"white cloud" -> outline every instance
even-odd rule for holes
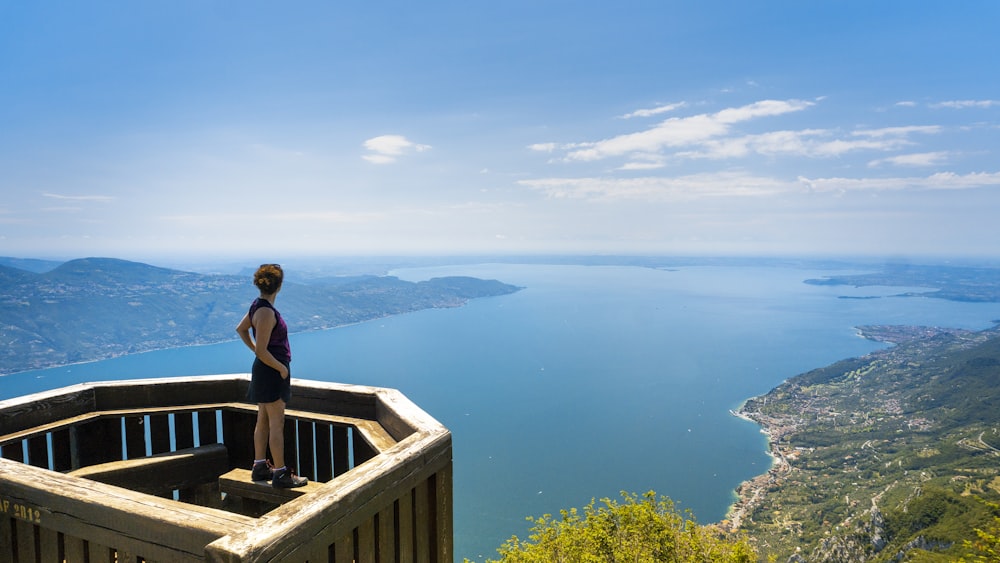
[[[42,193],[44,197],[60,200],[69,201],[86,201],[107,202],[115,200],[116,198],[112,196],[100,195],[69,195],[50,193]]]
[[[534,151],[541,152],[545,152],[550,153],[557,149],[557,144],[552,142],[546,143],[536,143],[528,146],[529,149]]]
[[[941,126],[903,126],[901,127],[890,127],[875,129],[869,129],[859,130],[852,132],[851,136],[861,136],[874,138],[899,137],[907,136],[913,133],[935,134],[941,131]]]
[[[618,170],[626,171],[633,170],[649,170],[662,168],[666,165],[661,161],[632,161],[625,164],[618,168]]]
[[[798,184],[775,179],[734,172],[723,172],[689,175],[677,177],[647,177],[626,179],[616,178],[551,178],[519,181],[521,185],[541,192],[551,199],[614,200],[673,201],[735,196],[742,197],[767,196],[798,189]]]
[[[628,119],[636,117],[649,117],[670,112],[683,107],[687,104],[683,102],[678,103],[663,105],[648,109],[640,109],[622,116],[623,119]]]
[[[382,135],[367,140],[362,144],[371,154],[363,155],[362,158],[374,164],[388,164],[396,161],[397,158],[406,154],[423,152],[432,148],[428,145],[415,143],[400,135]]]
[[[810,179],[802,176],[798,179],[811,190],[818,192],[878,191],[911,189],[930,190],[955,190],[993,187],[1000,186],[1000,172],[994,173],[981,173],[958,174],[947,172],[942,172],[923,177],[869,178],[828,178]]]
[[[830,132],[818,129],[809,129],[798,131],[776,131],[763,134],[704,141],[701,145],[699,150],[680,152],[677,156],[688,158],[709,158],[716,159],[744,157],[752,153],[767,155],[789,154],[794,155],[812,155],[817,153],[821,144],[813,138],[829,136]]]
[[[865,191],[881,191],[913,189],[922,190],[951,190],[1000,187],[1000,173],[974,173],[968,174],[938,173],[925,177],[847,178],[814,178],[800,177],[793,181],[741,172],[717,172],[670,177],[612,178],[608,177],[552,178],[518,181],[520,185],[537,191],[552,199],[598,201],[602,202],[632,200],[654,203],[688,201],[712,198],[751,198],[780,196],[784,194],[802,193],[803,188],[815,193]]]
[[[931,104],[930,107],[935,108],[963,109],[970,108],[990,108],[996,106],[1000,106],[1000,100],[955,100],[953,101],[947,101]]]
[[[680,147],[700,143],[729,133],[732,125],[760,117],[775,116],[806,109],[815,103],[801,100],[765,100],[735,108],[728,108],[713,114],[702,114],[680,118],[670,118],[645,131],[621,135],[600,141],[578,144],[576,150],[572,150],[566,155],[567,160],[592,161],[615,156],[621,156],[636,153],[655,153],[669,147]]]
[[[930,152],[906,154],[879,159],[869,162],[869,167],[876,167],[884,164],[896,166],[907,166],[914,167],[938,165],[946,161],[949,153],[945,151],[939,151],[937,152]]]
[[[744,157],[753,154],[768,156],[784,155],[814,157],[836,157],[850,152],[863,150],[886,151],[895,150],[913,144],[906,136],[912,133],[930,133],[939,131],[938,127],[916,126],[852,132],[849,139],[833,138],[835,131],[820,129],[808,129],[796,131],[776,131],[754,135],[706,140],[696,144],[696,150],[677,152],[676,156],[683,158],[702,158],[719,159]]]
[[[773,131],[755,134],[732,136],[733,125],[763,117],[776,116],[804,110],[819,102],[815,101],[795,100],[765,100],[708,114],[669,118],[645,130],[624,134],[598,141],[562,144],[540,143],[529,146],[532,150],[549,153],[564,152],[564,156],[556,160],[564,162],[588,162],[620,156],[628,161],[617,170],[642,170],[662,167],[668,158],[683,159],[719,159],[742,158],[752,155],[775,156],[782,155],[821,158],[837,157],[856,151],[895,151],[916,144],[910,139],[915,135],[929,135],[941,133],[942,127],[935,125],[921,125],[860,129],[847,133],[839,133],[835,130],[815,128]],[[623,117],[650,115],[676,109],[684,104],[675,104],[631,113]]]

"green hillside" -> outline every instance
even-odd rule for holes
[[[748,401],[740,413],[760,423],[769,432],[776,461],[771,472],[741,486],[740,501],[727,524],[749,533],[762,552],[782,561],[858,562],[863,561],[954,561],[969,552],[964,542],[976,539],[975,528],[986,529],[1000,512],[983,501],[1000,501],[1000,329],[979,332],[913,329],[913,339],[864,357],[846,360],[797,376],[765,395]]]

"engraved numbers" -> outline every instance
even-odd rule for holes
[[[3,513],[11,514],[13,517],[35,524],[41,524],[41,511],[36,508],[5,499],[0,499],[0,507]]]

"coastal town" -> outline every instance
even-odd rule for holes
[[[935,480],[962,486],[967,493],[1000,494],[1000,448],[1000,428],[993,418],[960,415],[941,400],[940,381],[956,370],[982,365],[991,369],[1000,343],[1000,329],[979,332],[931,327],[868,326],[857,328],[864,337],[894,344],[888,348],[797,376],[764,395],[749,400],[733,414],[759,424],[768,438],[773,463],[767,472],[742,483],[736,490],[738,498],[719,527],[726,532],[747,532],[763,549],[790,556],[789,545],[814,546],[820,538],[828,543],[841,535],[855,537],[881,518],[881,512],[892,507],[888,499],[908,498]],[[960,400],[966,403],[982,393],[971,387]]]

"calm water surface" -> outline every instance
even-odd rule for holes
[[[854,326],[866,324],[918,324],[983,329],[1000,317],[1000,304],[966,304],[922,297],[892,297],[906,289],[811,286],[802,281],[834,272],[781,267],[686,267],[673,270],[619,267],[488,264],[402,270],[392,274],[414,281],[447,275],[467,275],[512,283],[526,288],[512,295],[475,300],[460,308],[423,311],[332,330],[292,335],[294,377],[397,388],[453,431],[455,473],[455,549],[457,560],[494,557],[496,547],[512,535],[527,536],[526,518],[584,505],[592,499],[653,490],[669,496],[704,524],[723,518],[739,483],[769,468],[765,441],[756,426],[728,414],[746,398],[766,392],[790,376],[883,347],[858,337]],[[21,373],[0,378],[0,399],[84,381],[243,372],[250,367],[249,351],[236,342],[160,351],[55,369]]]

